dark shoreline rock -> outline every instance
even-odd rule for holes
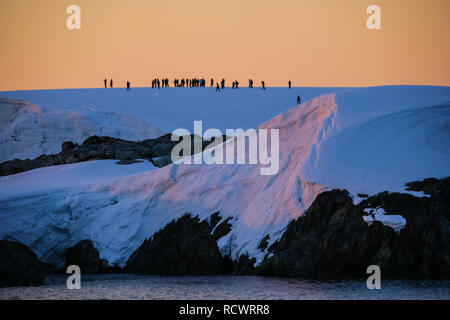
[[[68,248],[65,254],[65,270],[70,265],[75,265],[79,266],[82,274],[91,274],[106,273],[121,272],[121,269],[118,267],[113,267],[109,265],[108,261],[104,259],[100,259],[98,250],[94,246],[92,240],[86,239],[79,242],[72,247]]]
[[[450,178],[440,180],[430,179],[414,183],[416,191],[425,190],[431,197],[418,197],[408,194],[382,192],[366,199],[355,206],[346,190],[333,190],[319,194],[305,214],[296,220],[291,222],[282,237],[269,248],[270,258],[266,258],[257,269],[256,273],[261,275],[318,278],[331,278],[366,277],[366,268],[370,265],[380,265],[382,277],[395,278],[428,279],[450,279]],[[406,220],[406,225],[398,234],[391,228],[376,221],[369,226],[362,219],[364,208],[381,206],[389,213],[402,215]]]
[[[189,213],[180,218],[171,222],[162,229],[154,234],[150,239],[145,240],[139,248],[131,255],[126,264],[125,272],[132,273],[154,274],[165,275],[207,275],[224,274],[227,263],[222,256],[217,245],[216,240],[211,234],[212,228],[206,220],[200,221],[199,217],[192,217]]]
[[[124,271],[130,273],[165,275],[237,275],[254,274],[253,264],[257,261],[253,258],[249,259],[248,255],[242,255],[238,261],[233,261],[227,256],[222,256],[217,245],[217,241],[231,230],[230,217],[219,223],[222,219],[217,211],[211,215],[209,219],[201,221],[197,216],[192,217],[189,213],[171,222],[144,242],[130,257],[127,262]]]
[[[6,240],[0,240],[0,287],[19,286],[35,286],[44,284],[45,275],[58,272],[57,270],[48,264],[41,262],[33,251],[25,245],[20,243]]]

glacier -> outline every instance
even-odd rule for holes
[[[272,176],[260,176],[260,165],[242,165],[174,164],[156,169],[144,163],[120,166],[109,160],[42,168],[6,177],[0,177],[0,238],[22,242],[31,248],[42,261],[63,266],[65,249],[84,239],[91,239],[103,259],[122,266],[141,243],[170,222],[188,213],[206,219],[218,210],[224,219],[231,217],[232,231],[217,242],[223,255],[229,254],[234,260],[246,252],[260,263],[266,253],[257,248],[261,240],[269,234],[269,246],[281,236],[290,221],[302,215],[320,192],[336,188],[346,189],[353,194],[361,193],[372,194],[386,190],[404,192],[405,182],[431,177],[442,178],[450,175],[450,87],[390,86],[381,87],[341,89],[315,97],[261,124],[258,128],[279,129],[280,139],[279,172]],[[111,168],[107,177],[93,174],[105,166]],[[249,91],[240,89],[235,95],[247,96]],[[54,184],[53,180],[67,181]]]

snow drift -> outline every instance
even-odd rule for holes
[[[269,235],[269,245],[279,238],[290,221],[303,213],[321,191],[333,188],[347,188],[352,193],[373,193],[386,190],[403,191],[404,183],[429,177],[441,178],[450,175],[448,165],[450,158],[450,87],[380,87],[344,90],[314,98],[262,124],[259,128],[280,129],[280,171],[274,176],[260,176],[260,165],[193,165],[173,164],[166,167],[141,173],[137,172],[125,177],[119,176],[112,182],[113,175],[106,181],[79,181],[69,186],[47,187],[43,178],[40,188],[27,188],[28,181],[35,179],[36,170],[0,178],[0,238],[22,242],[34,250],[41,260],[59,265],[63,264],[63,252],[82,239],[91,239],[99,250],[101,258],[123,266],[130,255],[142,242],[171,221],[189,212],[205,219],[218,210],[224,218],[231,217],[232,231],[218,241],[221,252],[235,259],[245,253],[261,261],[265,253],[257,249],[264,236]],[[5,192],[14,179],[20,179],[22,187],[16,187],[14,194]],[[91,171],[104,165],[102,160],[90,163]],[[51,174],[55,167],[37,169],[45,175]]]

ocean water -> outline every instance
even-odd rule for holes
[[[69,290],[66,285],[67,275],[53,275],[48,277],[44,286],[34,287],[22,287],[0,288],[0,299],[134,299],[162,299],[166,300],[189,299],[285,299],[291,300],[304,299],[349,299],[353,300],[362,299],[437,299],[450,300],[450,281],[425,281],[381,280],[381,290],[368,290],[365,279],[359,280],[322,281],[285,278],[246,276],[192,276],[176,277],[150,276],[123,274],[108,274],[104,275],[81,275],[81,290]]]

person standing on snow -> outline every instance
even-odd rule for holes
[[[113,81],[111,78],[110,83],[110,88],[113,88]]]
[[[289,89],[291,89],[291,81],[289,79],[288,84]]]
[[[216,88],[216,92],[218,92],[219,91],[220,93],[220,88],[219,84],[217,81]]]
[[[129,81],[127,81],[126,86],[127,84],[127,89],[129,92],[130,88],[130,84],[131,85]]]
[[[301,100],[300,96],[297,96],[297,105],[301,104]]]
[[[262,83],[262,89],[265,90],[266,89],[265,86],[265,82],[264,81],[260,82]]]

